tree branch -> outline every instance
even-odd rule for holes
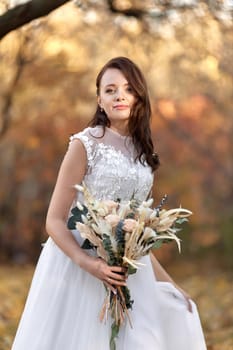
[[[24,4],[19,5],[9,10],[0,16],[0,40],[8,33],[37,18],[48,15],[52,11],[69,1],[70,0],[55,0],[51,1],[45,0],[32,0]]]
[[[28,63],[24,56],[23,52],[27,43],[28,39],[28,37],[23,35],[22,40],[22,41],[20,46],[15,60],[16,66],[16,67],[12,81],[7,91],[4,96],[4,100],[2,110],[2,120],[0,126],[0,138],[2,138],[5,134],[9,128],[11,123],[11,108],[13,103],[14,93],[15,93],[18,82],[22,74],[26,64]]]
[[[57,8],[70,1],[70,0],[31,0],[26,3],[17,6],[5,12],[4,14],[0,16],[0,40],[7,34],[12,31],[37,18],[48,15],[51,12]],[[182,12],[186,10],[191,10],[197,7],[198,1],[196,4],[192,2],[188,3],[189,2],[174,4],[170,1],[155,1],[155,11],[150,10],[141,8],[134,8],[122,9],[117,6],[114,0],[106,0],[110,12],[116,14],[118,13],[128,17],[130,16],[142,20],[146,16],[157,19],[166,18],[170,10],[178,11]],[[216,16],[216,9],[221,12],[228,11],[232,14],[232,10],[231,7],[227,8],[227,6],[220,3],[216,0],[203,1],[203,3],[206,3],[210,13]],[[83,2],[78,1],[79,5]],[[88,6],[91,6],[87,0]]]
[[[114,5],[114,0],[107,0],[107,2],[109,9],[112,13],[119,13],[125,16],[131,16],[140,19],[142,19],[145,14],[147,14],[147,11],[140,9],[133,8],[125,9],[120,9]]]

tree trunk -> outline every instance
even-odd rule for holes
[[[37,18],[48,15],[52,11],[69,1],[70,0],[51,0],[53,1],[45,0],[32,0],[24,4],[19,5],[9,10],[0,16],[0,40],[8,33]]]

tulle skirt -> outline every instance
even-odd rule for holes
[[[11,350],[109,350],[109,343],[112,321],[110,316],[106,322],[100,322],[99,315],[106,293],[103,283],[74,264],[70,258],[65,255],[50,237],[45,244],[35,271],[30,290],[13,345]],[[145,256],[141,260],[145,265],[138,270],[136,274],[129,276],[127,284],[131,292],[131,296],[134,301],[132,310],[130,313],[133,329],[127,320],[121,328],[116,343],[116,350],[205,350],[206,348],[203,334],[196,305],[192,302],[193,314],[187,310],[187,305],[182,295],[171,283],[156,281],[151,263],[150,256]]]

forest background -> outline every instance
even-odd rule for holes
[[[232,285],[233,249],[233,173],[232,160],[233,106],[233,42],[232,1],[132,1],[128,0],[110,1],[53,1],[53,9],[43,0],[28,1],[0,1],[0,115],[0,254],[1,300],[5,300],[0,309],[0,350],[7,349],[12,339],[19,316],[23,306],[35,263],[41,250],[41,244],[47,237],[44,227],[46,213],[60,164],[68,146],[69,136],[85,127],[95,111],[96,103],[95,77],[104,63],[112,57],[122,55],[133,59],[143,71],[149,86],[153,111],[152,126],[153,137],[162,165],[156,175],[154,190],[155,203],[159,203],[164,194],[168,194],[167,208],[180,205],[193,211],[193,216],[180,235],[182,239],[182,254],[178,255],[175,245],[170,244],[156,252],[159,259],[165,264],[176,280],[180,281],[198,302],[209,350],[230,350],[233,346],[233,312]]]

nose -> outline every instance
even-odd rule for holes
[[[124,93],[125,92],[121,90],[123,89],[118,89],[116,92],[116,99],[117,101],[121,101],[125,99]]]

